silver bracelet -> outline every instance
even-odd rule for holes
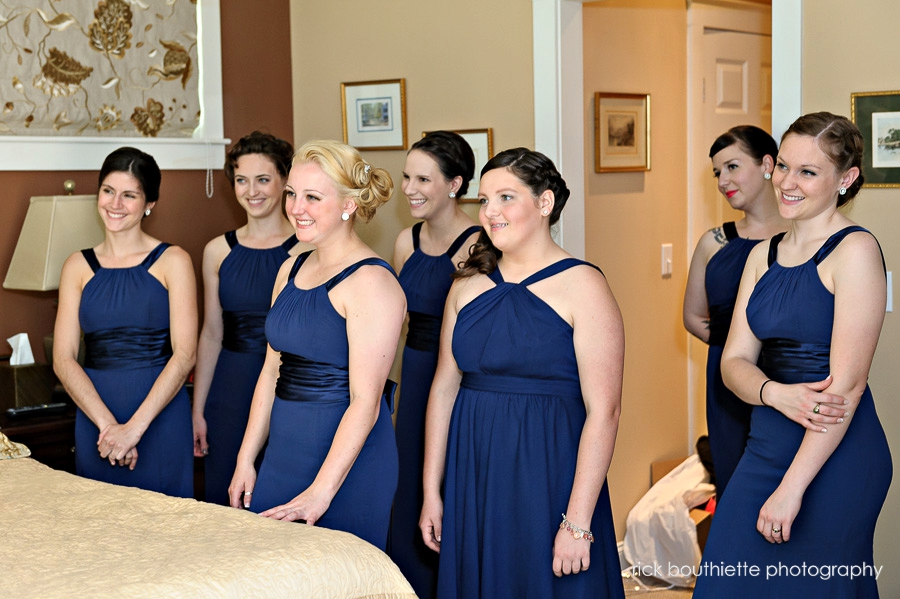
[[[571,533],[575,539],[581,539],[583,538],[591,543],[594,543],[594,535],[590,530],[586,530],[576,526],[569,522],[565,513],[561,514],[563,519],[559,527],[561,530],[564,529]]]

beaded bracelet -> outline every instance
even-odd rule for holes
[[[575,539],[581,539],[583,538],[591,543],[594,543],[594,535],[590,530],[586,530],[576,526],[569,522],[565,513],[561,514],[563,519],[559,527],[560,529],[564,529],[571,533]]]

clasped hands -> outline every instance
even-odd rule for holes
[[[128,424],[121,424],[113,423],[103,428],[98,438],[97,447],[101,458],[109,461],[111,465],[127,466],[130,470],[134,470],[138,460],[138,451],[136,446],[142,436],[140,432]]]

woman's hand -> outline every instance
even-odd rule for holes
[[[822,381],[796,384],[780,384],[773,381],[766,384],[761,395],[765,404],[776,409],[788,418],[808,429],[817,432],[828,432],[824,425],[842,422],[850,414],[844,406],[849,402],[844,397],[824,392],[833,382],[830,375]]]
[[[441,499],[428,500],[427,497],[424,502],[419,521],[419,526],[422,533],[425,544],[435,552],[440,553],[443,511],[443,503]]]
[[[131,454],[127,464],[133,469],[137,459],[136,447],[141,438],[143,432],[129,422],[125,424],[111,424],[105,427],[100,433],[97,444],[99,453],[102,458],[110,461],[111,465],[124,461]]]
[[[274,519],[288,521],[301,521],[313,526],[327,510],[333,497],[311,486],[286,504],[274,507],[261,513],[262,516]]]
[[[788,491],[779,486],[761,508],[757,524],[757,530],[771,543],[780,543],[789,541],[792,523],[799,511],[802,501],[802,494]]]
[[[560,528],[554,540],[552,566],[554,574],[558,577],[571,574],[577,574],[588,569],[590,565],[590,542],[584,538],[575,539],[571,532]]]
[[[238,509],[242,508],[246,509],[250,507],[252,498],[252,494],[257,478],[257,474],[253,466],[242,466],[239,461],[228,489],[229,501],[230,506]]]
[[[192,413],[194,448],[194,456],[202,458],[208,454],[207,428],[207,424],[202,414]]]

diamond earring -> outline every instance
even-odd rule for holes
[[[448,194],[451,199],[457,198],[456,197],[456,193],[452,191]]]
[[[764,179],[767,180],[771,180],[772,176],[771,173],[766,172],[764,175]]]
[[[839,194],[843,196],[844,195],[847,193],[847,189],[845,187],[841,187],[839,190]]]
[[[146,215],[144,216],[149,216],[151,213],[151,209],[147,208],[144,213]]]

